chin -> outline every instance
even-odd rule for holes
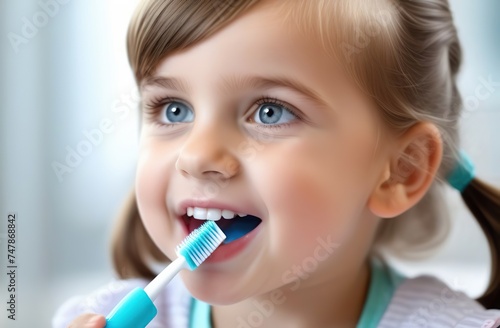
[[[229,305],[237,303],[252,296],[251,295],[245,294],[243,290],[234,279],[230,279],[219,274],[209,273],[203,274],[192,272],[186,272],[181,273],[182,280],[190,293],[195,298],[212,305]]]

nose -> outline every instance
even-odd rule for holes
[[[182,147],[176,163],[176,168],[182,175],[191,177],[202,180],[205,179],[228,179],[237,175],[240,169],[240,162],[235,154],[231,152],[228,136],[223,136],[219,129],[215,128],[206,129],[195,131],[196,127],[193,127],[193,129]]]

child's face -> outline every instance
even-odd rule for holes
[[[218,261],[205,263],[194,272],[185,272],[183,277],[187,286],[196,297],[215,303],[230,303],[285,286],[299,275],[302,287],[341,275],[349,275],[362,264],[378,222],[365,207],[381,171],[382,163],[377,143],[385,142],[375,108],[365,95],[346,78],[334,61],[325,54],[319,43],[299,35],[292,24],[285,24],[272,1],[255,8],[210,38],[185,51],[174,54],[163,60],[155,73],[155,77],[182,80],[183,90],[159,83],[144,86],[142,90],[143,104],[148,105],[156,99],[174,98],[161,103],[155,113],[144,113],[136,186],[138,206],[146,227],[155,242],[171,259],[175,258],[175,246],[188,234],[181,216],[186,213],[186,206],[227,209],[259,217],[262,221],[239,250],[228,259],[220,259],[229,254],[219,254]],[[321,100],[315,100],[298,90],[303,85]],[[282,104],[271,104],[266,97],[278,99]]]

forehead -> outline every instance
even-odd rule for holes
[[[210,81],[223,90],[229,91],[230,87],[249,76],[285,76],[309,85],[314,89],[326,84],[333,86],[341,75],[340,68],[335,62],[325,51],[321,43],[314,39],[306,37],[294,22],[286,18],[283,2],[279,1],[263,1],[219,31],[210,37],[186,49],[170,55],[160,62],[154,76],[171,76],[182,77],[184,89],[193,89],[197,83]]]

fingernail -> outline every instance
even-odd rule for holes
[[[97,323],[100,319],[100,317],[99,316],[95,316],[91,318],[88,322],[86,326],[90,328],[94,328]]]

